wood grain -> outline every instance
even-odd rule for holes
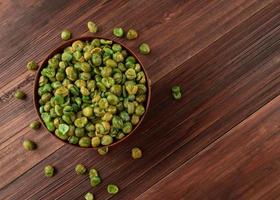
[[[279,146],[280,140],[280,95],[272,101],[225,134],[211,145],[175,170],[136,199],[145,199],[241,199],[279,199],[280,193],[280,150]],[[164,187],[168,187],[169,193],[161,191]]]
[[[172,187],[179,189],[168,199],[207,199],[204,192],[213,190],[208,199],[236,199],[239,194],[246,199],[275,199],[279,193],[279,164],[271,164],[273,158],[279,161],[279,148],[275,148],[280,138],[275,135],[279,104],[280,84],[280,2],[276,0],[237,0],[233,1],[219,0],[208,1],[200,0],[176,1],[169,0],[159,1],[98,1],[84,0],[80,1],[22,0],[0,2],[0,53],[0,112],[0,199],[82,199],[85,192],[92,191],[98,199],[162,199],[172,194]],[[137,46],[142,41],[148,42],[152,48],[152,53],[148,56],[140,56],[152,80],[153,91],[150,112],[137,132],[127,141],[113,149],[106,157],[100,157],[92,150],[82,150],[71,147],[55,140],[43,129],[37,132],[30,130],[27,124],[37,117],[32,106],[32,88],[34,75],[26,71],[25,64],[30,58],[41,62],[52,49],[62,44],[58,35],[64,27],[72,29],[74,37],[89,35],[85,25],[88,20],[94,20],[101,26],[99,35],[113,38],[111,31],[114,26],[121,26],[126,29],[133,27],[139,30],[140,36],[136,41],[119,40],[137,52]],[[86,176],[76,176],[73,170],[75,165],[80,162],[90,167],[97,167],[104,181],[100,187],[92,189]],[[22,138],[32,138],[38,143],[39,149],[34,152],[24,152],[21,147]],[[170,94],[170,85],[180,84],[184,91],[181,101],[173,101]],[[54,164],[58,170],[57,176],[47,180],[42,174],[42,168],[48,164]],[[136,145],[144,150],[144,158],[136,162],[130,159],[130,149]],[[107,194],[105,186],[109,183],[117,183],[122,191],[114,197]],[[13,93],[18,87],[27,92],[28,97],[24,102],[16,101],[13,97]],[[249,172],[238,186],[235,181],[239,176],[231,165],[239,158],[238,171]],[[246,160],[251,154],[258,160],[259,170],[248,169]],[[256,150],[258,144],[262,145],[268,139],[267,148]],[[219,176],[216,182],[204,182],[203,172],[206,180]],[[216,165],[214,161],[221,164],[212,174],[208,172]],[[265,133],[251,126],[267,127]],[[247,127],[248,135],[243,141],[244,132],[241,127]],[[254,193],[248,189],[247,183],[251,188],[255,188],[260,192]],[[259,177],[276,177],[269,182]],[[242,143],[251,147],[243,152]],[[272,170],[265,170],[266,165],[274,165]],[[254,137],[254,130],[261,135]],[[180,187],[184,183],[190,179],[190,183]],[[239,152],[238,157],[230,152]],[[261,155],[254,155],[257,150]],[[270,117],[271,121],[262,119]],[[225,158],[229,161],[223,165]],[[256,143],[249,141],[255,138]],[[273,139],[267,138],[273,134]],[[207,162],[213,157],[213,162]],[[217,188],[217,183],[223,183]],[[262,155],[270,158],[265,159]]]

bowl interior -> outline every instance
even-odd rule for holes
[[[55,54],[60,53],[68,46],[70,46],[73,42],[77,40],[86,41],[90,41],[96,38],[101,39],[112,40],[114,44],[115,43],[118,43],[132,55],[136,58],[137,62],[141,65],[143,71],[146,77],[147,95],[147,99],[145,102],[145,112],[141,117],[138,123],[133,129],[130,133],[123,138],[114,142],[107,147],[109,147],[113,146],[123,141],[133,134],[140,125],[145,117],[149,107],[151,94],[151,82],[145,69],[141,61],[135,53],[121,43],[116,41],[115,40],[103,37],[95,36],[89,36],[85,37],[82,37],[69,40],[65,42],[60,46],[53,50],[43,61],[39,67],[36,73],[34,83],[34,88],[33,101],[36,112],[40,120],[44,127],[48,130],[45,125],[41,117],[39,110],[39,100],[40,98],[38,94],[39,82],[41,71],[46,65],[47,67],[48,60],[54,56]],[[57,137],[52,133],[48,131],[52,136],[61,141],[70,145],[81,148],[80,146],[71,144]]]

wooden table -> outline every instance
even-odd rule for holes
[[[29,199],[35,200],[40,199],[83,199],[84,194],[90,191],[94,193],[97,199],[143,200],[214,199],[239,199],[280,199],[280,0],[149,0],[145,1],[131,0],[98,1],[90,0],[71,1],[67,0],[1,0],[0,5],[0,163],[0,199],[18,200]],[[128,41],[117,39],[136,51],[139,43],[145,41],[151,45],[152,53],[148,56],[139,56],[144,64],[152,81],[152,94],[150,110],[139,130],[129,139],[116,147],[104,158],[91,149],[83,150],[72,147],[56,140],[48,134],[46,130],[34,131],[27,127],[31,121],[37,118],[32,103],[32,91],[34,74],[26,70],[26,62],[33,59],[40,63],[52,49],[62,44],[60,33],[62,29],[69,28],[75,37],[90,35],[85,24],[90,20],[95,21],[100,27],[99,35],[113,38],[112,29],[117,26],[127,29],[132,27],[139,30],[140,38],[134,41]],[[87,176],[77,176],[74,171],[76,163],[83,163],[88,167],[97,167],[103,179],[103,183],[97,188],[91,188]],[[171,99],[170,86],[180,84],[183,89],[183,98],[177,102]],[[31,138],[39,145],[35,152],[25,152],[22,147],[23,138]],[[143,149],[144,157],[136,162],[130,158],[130,149],[136,145]],[[43,167],[48,164],[54,165],[58,170],[55,177],[46,179],[43,175]],[[114,197],[106,193],[107,183],[117,183],[120,188],[120,193]],[[14,91],[19,88],[23,90],[29,95],[25,101],[16,100],[13,96]]]

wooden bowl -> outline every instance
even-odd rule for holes
[[[110,147],[114,146],[125,140],[131,135],[135,132],[142,122],[144,118],[145,117],[149,107],[151,95],[151,82],[145,69],[139,58],[135,54],[132,50],[131,50],[121,43],[108,38],[96,36],[87,36],[85,37],[76,38],[65,42],[50,53],[43,61],[39,67],[36,73],[34,82],[33,101],[34,106],[37,114],[40,120],[44,127],[48,130],[45,125],[41,117],[39,110],[39,100],[40,98],[37,91],[38,91],[40,74],[42,69],[47,65],[49,59],[53,57],[54,55],[58,53],[62,53],[64,49],[68,46],[71,46],[72,43],[77,40],[86,41],[90,41],[94,39],[95,38],[102,39],[111,40],[115,43],[119,44],[125,49],[129,52],[129,54],[133,55],[141,66],[143,70],[146,77],[147,82],[146,85],[148,90],[147,99],[145,103],[145,112],[141,117],[138,123],[133,129],[130,133],[123,138],[107,146]],[[81,148],[84,148],[88,149],[90,147],[81,147],[77,145],[71,144],[59,138],[53,133],[49,131],[48,131],[54,138],[70,145]]]

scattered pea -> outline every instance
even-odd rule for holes
[[[54,174],[55,170],[53,166],[49,165],[48,165],[44,167],[44,173],[46,177],[50,177],[54,176]]]
[[[64,40],[69,40],[71,37],[71,33],[68,29],[64,29],[61,33],[61,39]]]
[[[23,141],[23,148],[26,150],[31,151],[36,149],[36,144],[32,141],[27,139]]]
[[[101,182],[101,178],[98,176],[94,176],[90,178],[90,183],[92,187],[94,187],[100,184]]]
[[[94,200],[94,195],[90,192],[89,192],[84,196],[85,200]]]
[[[27,64],[27,69],[33,71],[37,70],[38,66],[36,62],[34,61],[29,61]]]
[[[142,43],[141,45],[140,43],[139,50],[140,53],[145,55],[150,53],[150,48],[148,44],[146,43]]]
[[[87,26],[89,30],[89,32],[94,33],[96,33],[98,30],[98,26],[96,25],[97,24],[91,21],[90,20],[87,24]]]
[[[36,120],[32,122],[31,123],[29,126],[30,128],[35,129],[39,129],[41,125],[42,124],[38,121]]]
[[[140,148],[136,147],[131,150],[131,155],[133,159],[140,159],[142,156],[142,152]]]
[[[117,37],[123,37],[124,33],[124,31],[121,27],[117,27],[113,29],[113,34]]]
[[[173,98],[176,100],[180,99],[182,96],[181,87],[176,85],[177,86],[173,86],[171,89]]]
[[[138,36],[138,34],[136,30],[134,29],[130,29],[127,31],[127,35],[126,36],[128,40],[132,40],[137,38]]]
[[[107,154],[109,150],[110,149],[106,146],[102,147],[99,147],[97,150],[97,152],[100,154],[98,155],[102,155],[102,156]]]
[[[79,175],[85,174],[87,170],[85,166],[82,164],[77,164],[75,168],[76,173]]]
[[[118,193],[119,189],[117,185],[113,184],[109,184],[107,187],[107,191],[109,194],[113,194],[113,195]]]
[[[20,99],[22,100],[26,98],[26,94],[22,91],[20,90],[16,90],[15,95],[14,93],[15,98]]]

